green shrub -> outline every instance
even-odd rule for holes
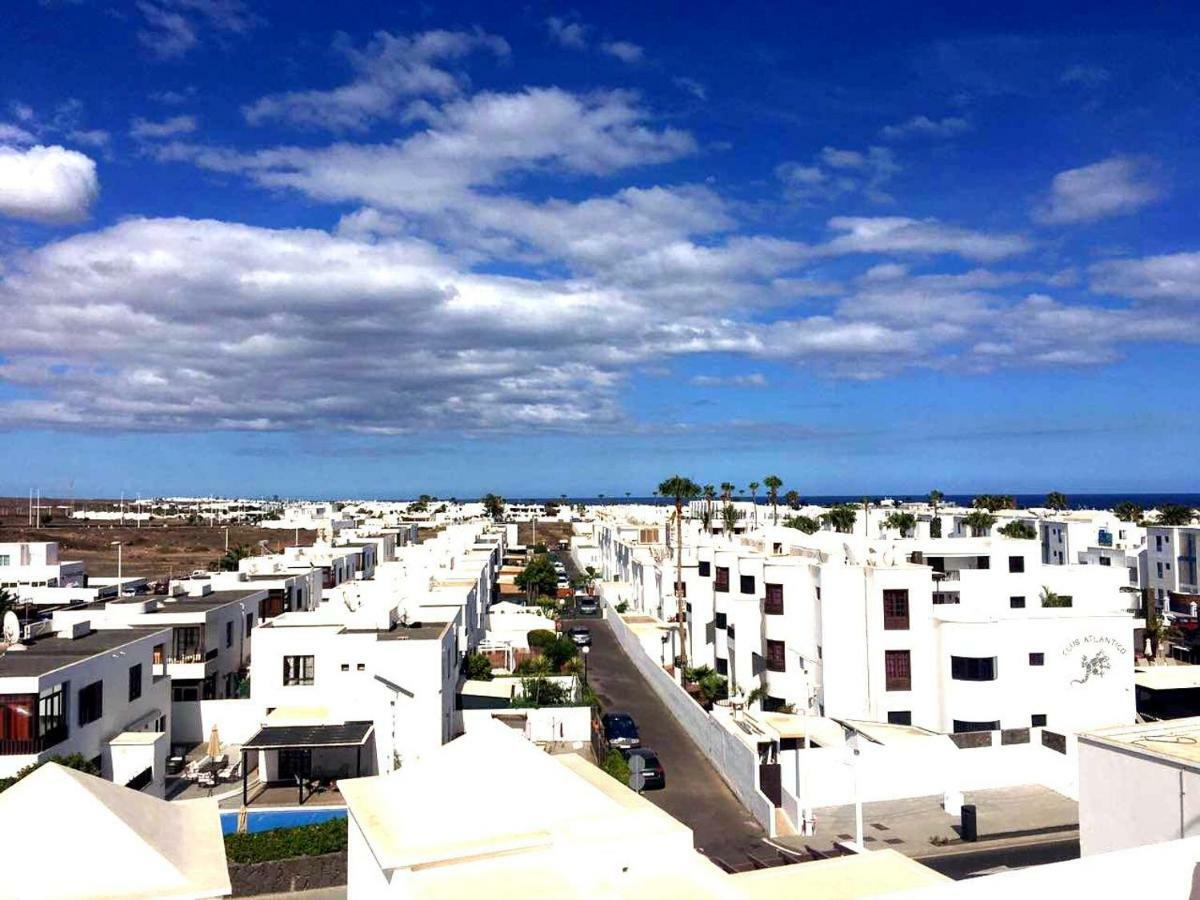
[[[618,750],[610,749],[606,756],[602,767],[605,772],[623,784],[628,785],[631,773],[628,763]]]
[[[516,666],[514,670],[514,674],[525,676],[528,675],[541,675],[550,674],[551,671],[549,661],[539,655],[521,660]]]
[[[623,614],[627,612],[629,608],[629,605],[627,601],[620,601],[615,607],[615,611],[619,614]]]
[[[516,708],[566,706],[575,705],[570,690],[565,686],[541,676],[522,679],[522,695],[513,700],[512,706]]]
[[[552,643],[543,648],[543,656],[548,662],[552,670],[556,672],[561,671],[565,664],[576,657],[579,653],[579,649],[569,637],[561,636]]]
[[[51,762],[92,775],[99,776],[101,772],[91,761],[79,753],[67,755],[56,755],[42,762],[32,764],[21,769],[12,777],[0,778],[0,793],[47,763]]]
[[[481,653],[472,652],[467,654],[464,667],[465,674],[467,679],[489,681],[493,679],[492,665],[490,659]]]
[[[338,818],[315,824],[253,833],[227,835],[224,839],[228,861],[239,863],[252,863],[345,851],[348,845],[347,818]]]
[[[528,646],[532,649],[543,649],[553,643],[558,639],[558,635],[554,631],[543,629],[539,629],[528,632],[527,637]]]

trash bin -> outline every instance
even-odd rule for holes
[[[978,836],[977,827],[976,806],[973,804],[964,804],[961,809],[961,836],[963,841],[970,842],[976,842]]]

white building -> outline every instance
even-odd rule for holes
[[[1080,849],[1084,856],[1200,835],[1200,716],[1104,729],[1078,735]]]
[[[87,582],[83,563],[79,561],[62,561],[59,555],[59,546],[57,542],[21,542],[17,543],[0,543],[0,589],[72,587],[84,587]]]
[[[87,618],[60,624],[55,631],[0,651],[0,777],[12,776],[22,768],[57,755],[79,754],[95,763],[106,779],[162,796],[169,743],[171,708],[170,682],[166,662],[172,631],[159,627],[93,629]]]

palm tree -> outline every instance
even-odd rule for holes
[[[1123,501],[1115,506],[1113,511],[1117,516],[1119,520],[1132,523],[1140,522],[1143,518],[1144,512],[1143,508],[1139,505],[1130,501]]]
[[[754,524],[757,525],[757,491],[760,487],[760,483],[756,481],[751,481],[748,486],[752,496],[752,501],[754,508]]]
[[[763,481],[768,490],[768,497],[772,507],[773,513],[773,524],[778,524],[777,506],[779,491],[784,482],[776,475],[771,474],[765,477]]]
[[[1158,509],[1159,515],[1156,524],[1171,526],[1182,526],[1190,524],[1193,517],[1193,510],[1189,507],[1173,503],[1162,504]]]
[[[1070,504],[1066,495],[1057,491],[1052,491],[1047,494],[1045,504],[1047,508],[1056,511],[1062,511],[1067,509]]]
[[[883,523],[885,527],[894,529],[899,531],[902,537],[907,537],[916,528],[916,517],[912,513],[900,511],[890,513],[885,519]]]
[[[984,509],[976,509],[964,517],[963,523],[971,529],[973,536],[979,537],[987,535],[996,521],[996,517]]]
[[[833,507],[826,513],[822,514],[821,518],[831,524],[838,533],[851,534],[857,517],[856,508],[851,504],[840,504]]]
[[[716,495],[715,487],[711,484],[706,484],[703,488],[703,496],[705,500],[705,507],[704,522],[706,530],[711,533],[713,501]]]
[[[941,537],[942,530],[939,515],[939,506],[945,495],[939,490],[934,489],[929,492],[928,497],[929,502],[932,508],[932,517],[930,531],[930,537]]]
[[[720,487],[722,500],[727,504],[732,500],[732,497],[736,487],[730,482],[723,482]]]
[[[737,508],[730,503],[726,503],[723,507],[722,512],[722,517],[725,535],[729,536],[733,535],[737,522],[740,517]]]
[[[784,495],[784,499],[789,508],[794,510],[799,509],[801,499],[799,493],[795,490],[790,490]]]
[[[685,602],[682,591],[682,513],[685,500],[689,501],[697,497],[701,491],[700,487],[690,479],[676,474],[661,482],[658,491],[663,497],[673,497],[675,506],[676,534],[676,568],[675,595],[677,603],[677,613],[680,635],[681,668],[686,670],[687,660],[686,623]]]

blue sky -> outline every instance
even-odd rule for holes
[[[1001,9],[829,5],[821,9],[693,3],[685,16],[666,4],[427,4],[382,11],[377,4],[176,0],[17,0],[0,38],[0,492],[337,495],[645,493],[670,472],[743,485],[773,471],[801,493],[1198,490],[1191,463],[1200,429],[1191,413],[1200,293],[1200,226],[1197,222],[1197,21],[1184,5],[1007,4]]]

